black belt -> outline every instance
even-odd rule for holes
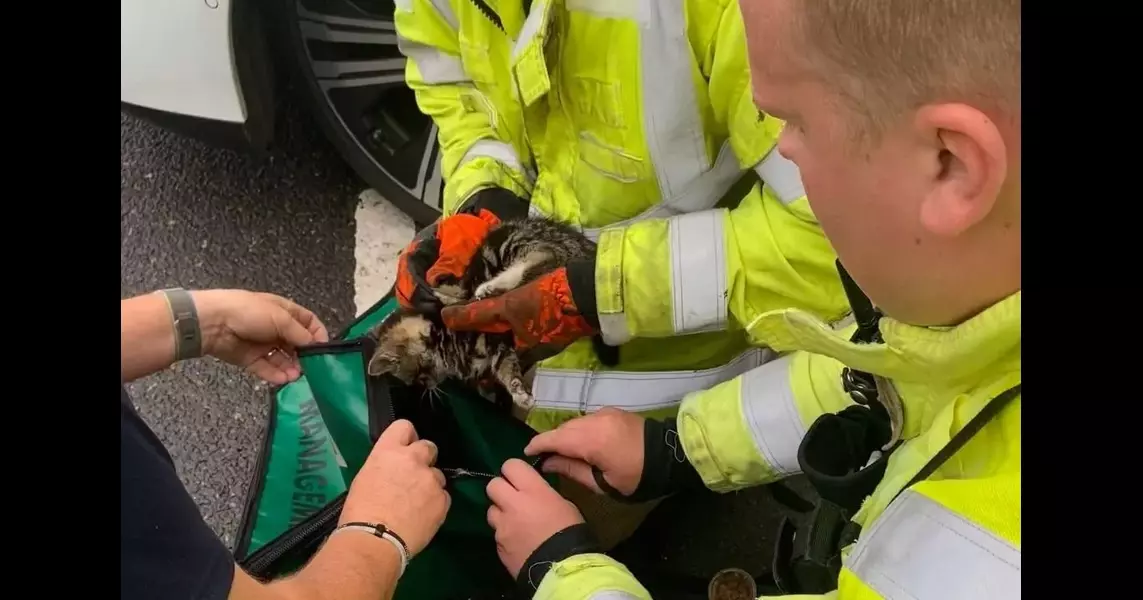
[[[821,415],[811,426],[799,446],[798,459],[801,470],[820,498],[816,504],[807,502],[780,484],[772,485],[774,498],[797,512],[810,513],[808,530],[800,537],[791,518],[785,518],[780,526],[774,554],[773,575],[778,586],[785,594],[824,594],[836,589],[841,567],[841,549],[857,540],[861,527],[851,520],[864,500],[872,494],[883,478],[889,457],[900,445],[900,440],[884,450],[891,438],[891,420],[888,412],[878,400],[876,382],[871,374],[846,368],[842,376],[843,387],[856,404],[838,413]],[[995,397],[925,465],[897,494],[931,475],[1020,393],[1020,383]],[[838,267],[858,325],[851,341],[859,343],[877,343],[881,341],[878,326],[880,315],[838,262]],[[871,461],[876,451],[882,454]]]

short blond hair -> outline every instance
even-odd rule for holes
[[[876,130],[886,122],[933,101],[963,101],[1012,116],[1019,115],[1021,6],[1019,0],[795,0],[799,6],[795,11],[800,24],[801,44],[813,69],[845,97],[845,102],[868,120],[867,126]]]

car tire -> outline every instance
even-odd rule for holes
[[[443,196],[437,128],[418,108],[413,92],[404,82],[405,59],[398,50],[393,22],[394,4],[391,0],[275,0],[265,5],[274,13],[266,16],[274,21],[272,29],[281,60],[277,62],[287,70],[308,111],[339,154],[364,181],[411,218],[419,229],[439,218]]]

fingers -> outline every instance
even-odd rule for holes
[[[499,529],[503,519],[503,510],[494,504],[489,507],[487,514],[487,523],[495,530]]]
[[[413,425],[409,420],[401,419],[394,422],[381,433],[376,444],[377,446],[394,447],[400,447],[407,446],[418,440],[418,436]]]
[[[533,456],[544,453],[552,453],[565,457],[589,461],[592,454],[597,436],[591,436],[592,430],[590,417],[585,417],[566,422],[555,429],[541,433],[532,438],[524,451],[526,455]]]
[[[434,478],[442,489],[446,487],[447,481],[443,473],[440,469],[435,468],[431,469],[433,474]]]
[[[284,335],[281,337],[295,347],[311,343],[324,343],[329,341],[328,330],[322,321],[310,310],[286,298],[273,294],[266,293],[262,295],[268,298],[287,313],[288,317],[309,333],[309,341],[300,344],[292,341]],[[278,331],[282,333],[281,326]]]
[[[300,368],[295,365],[281,366],[273,363],[265,357],[260,357],[246,367],[249,372],[255,376],[273,385],[283,385],[293,381],[300,377]]]
[[[292,371],[296,373],[299,369],[297,360],[294,356],[283,350],[278,348],[273,348],[259,358],[259,361],[264,361],[274,368],[286,373],[290,373]]]
[[[504,463],[501,470],[504,478],[517,490],[525,491],[550,487],[540,474],[530,464],[518,459],[510,459]]]
[[[286,309],[280,303],[270,315],[275,327],[278,338],[291,347],[301,347],[315,343],[315,334],[309,330]]]
[[[501,506],[510,506],[513,495],[518,492],[508,481],[501,477],[497,477],[492,479],[486,487],[486,492],[490,500],[494,505]]]
[[[303,327],[310,333],[314,342],[321,343],[329,342],[328,330],[322,321],[311,311],[293,302],[286,300],[285,307],[288,313]]]
[[[559,456],[553,456],[545,462],[542,468],[544,472],[560,474],[598,493],[603,493],[595,481],[592,470],[591,465],[583,461]]]
[[[438,453],[438,449],[435,443],[429,440],[419,440],[409,445],[410,450],[416,460],[428,466],[432,466],[436,461]]]

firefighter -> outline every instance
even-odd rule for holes
[[[518,344],[548,356],[535,371],[532,389],[537,404],[526,420],[542,432],[578,415],[612,405],[658,419],[674,415],[683,396],[732,380],[775,357],[770,350],[753,346],[743,328],[751,313],[795,306],[826,319],[839,319],[849,310],[833,263],[836,257],[809,207],[796,166],[775,150],[782,121],[757,110],[752,101],[741,12],[734,0],[578,0],[488,3],[477,0],[409,0],[396,3],[395,24],[401,51],[409,58],[406,76],[420,107],[438,126],[444,183],[444,217],[418,235],[399,259],[396,293],[403,306],[434,312],[441,308],[429,288],[461,273],[489,228],[502,220],[533,213],[571,223],[599,243],[596,257],[559,270],[538,283],[562,301],[549,307],[571,312],[539,340],[517,329]],[[607,343],[621,345],[619,365],[608,367],[598,362],[587,334],[599,330]],[[454,318],[457,328],[477,326]]]
[[[578,418],[534,438],[526,453],[555,452],[543,469],[564,474],[607,496],[637,500],[703,487],[724,493],[802,473],[822,497],[813,518],[813,535],[782,526],[774,582],[780,594],[848,600],[884,598],[1004,600],[1021,596],[1021,279],[1020,2],[1016,0],[741,0],[755,104],[785,121],[780,151],[798,165],[816,215],[839,257],[838,272],[855,319],[837,328],[803,308],[744,304],[736,314],[752,342],[781,352],[780,357],[706,390],[687,394],[675,419],[655,420],[613,407]],[[509,461],[487,488],[493,505],[488,514],[502,560],[527,595],[540,599],[648,599],[648,592],[621,564],[599,552],[578,511],[521,461]],[[562,303],[569,317],[591,322],[574,295],[561,294],[554,276],[473,305],[445,309],[446,319],[467,326],[510,325],[523,340],[543,339],[562,325],[533,308]],[[627,295],[625,278],[608,291]],[[743,260],[746,281],[755,264]]]

